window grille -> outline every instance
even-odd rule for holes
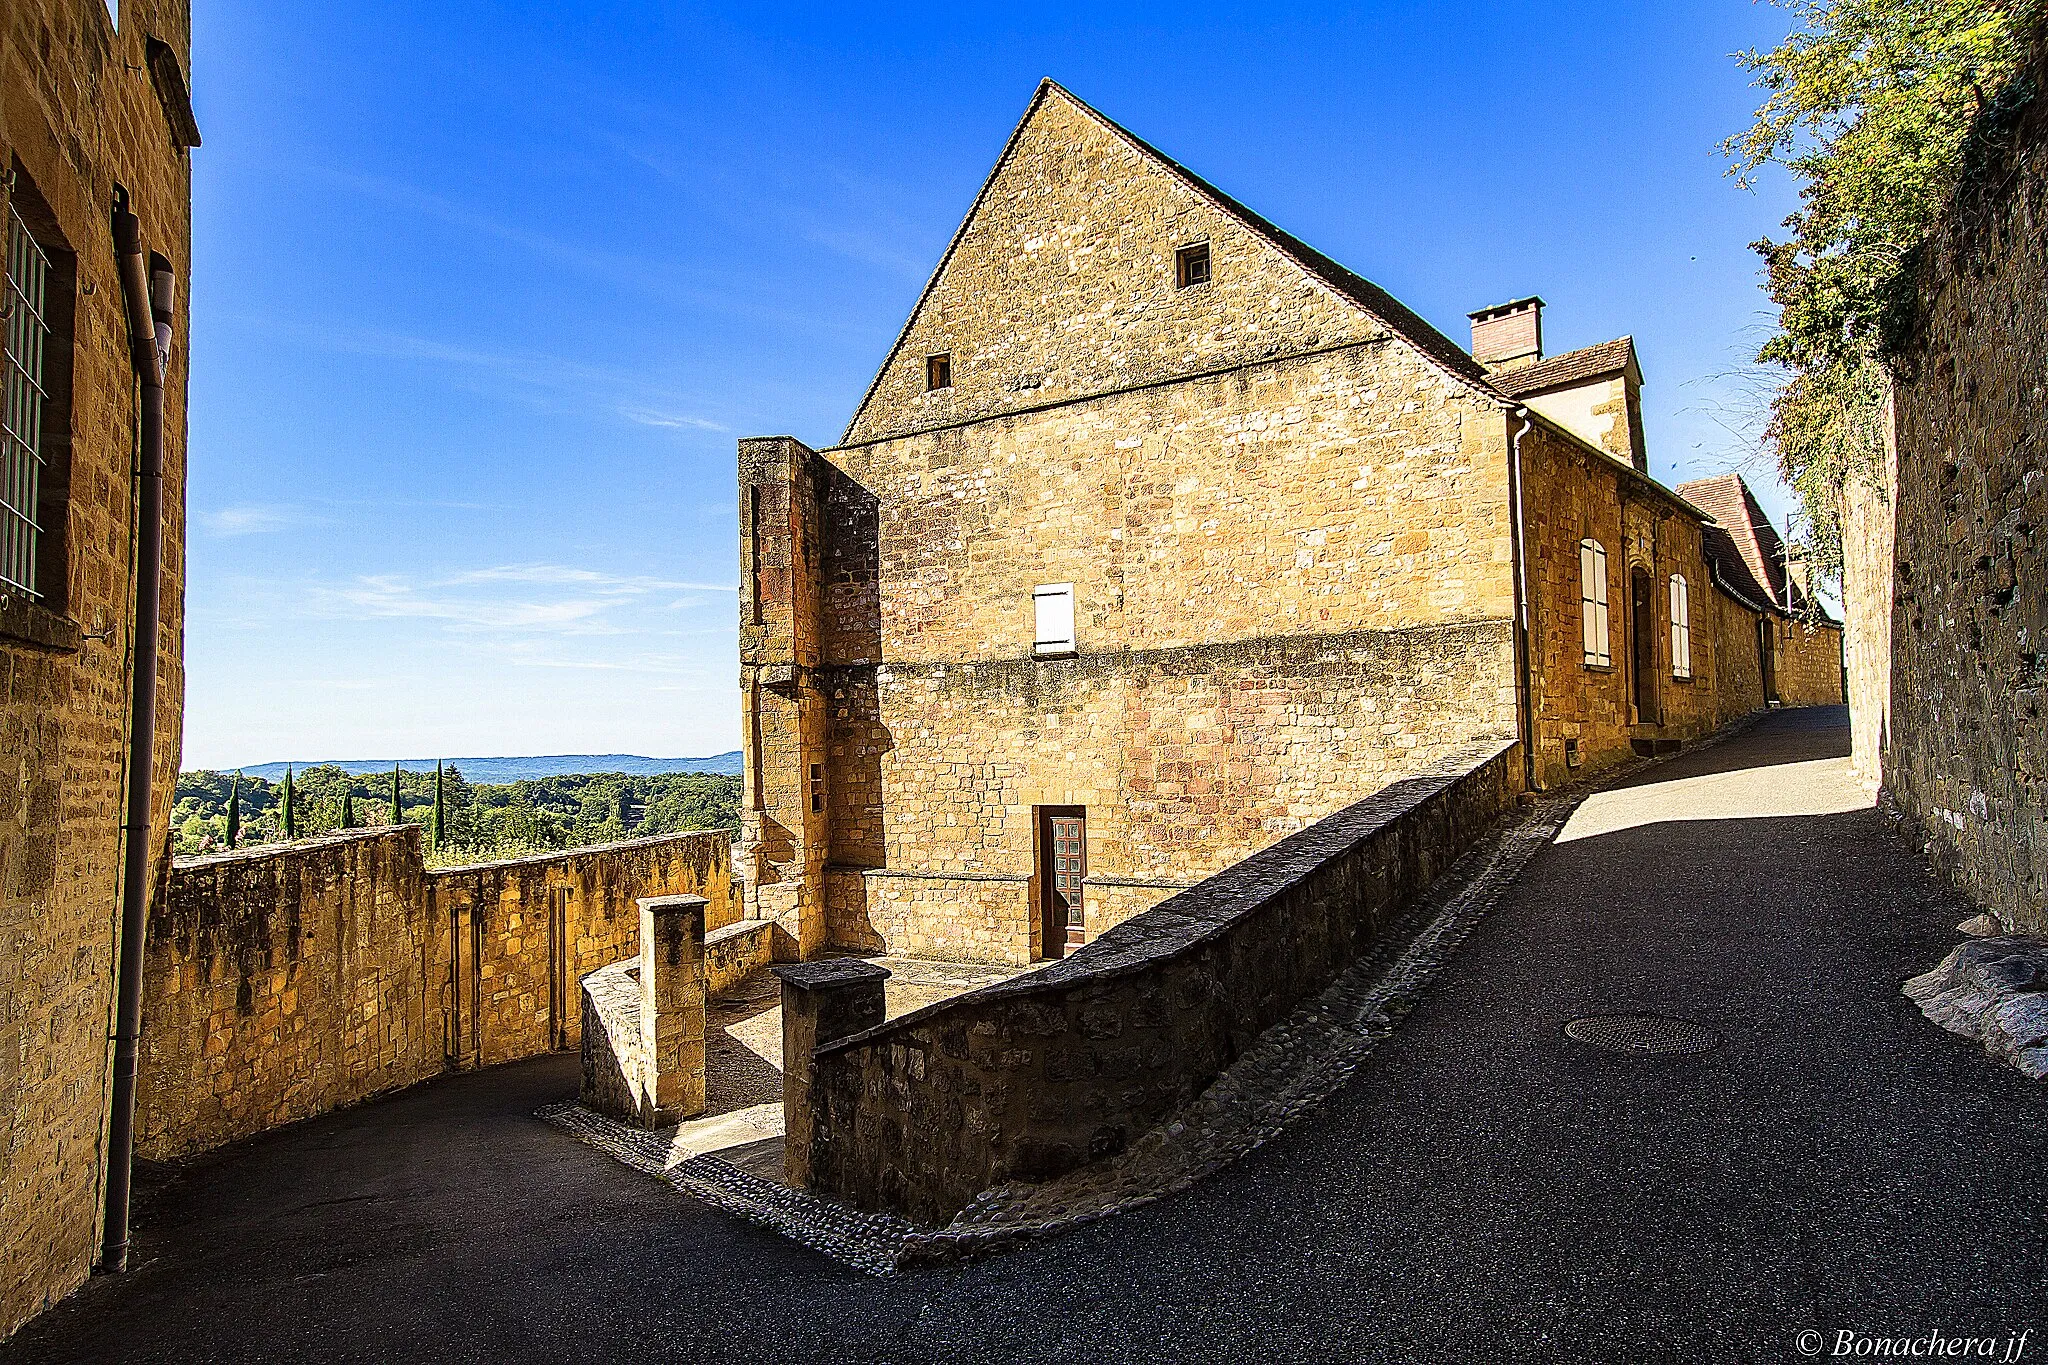
[[[1210,248],[1206,242],[1179,249],[1176,253],[1176,288],[1184,288],[1207,283],[1211,280]]]
[[[41,529],[35,519],[43,472],[42,434],[47,396],[43,367],[51,333],[45,316],[51,261],[24,224],[11,202],[7,210],[7,250],[4,293],[0,295],[5,324],[4,359],[0,359],[0,371],[4,371],[4,399],[0,399],[0,586],[14,587],[34,597],[37,593],[36,569]]]
[[[1597,541],[1587,539],[1581,541],[1580,554],[1582,585],[1582,627],[1584,662],[1588,665],[1611,666],[1609,609],[1606,551]]]
[[[1040,655],[1075,653],[1076,647],[1073,584],[1042,585],[1034,589],[1034,599],[1036,634],[1034,652]]]
[[[1683,576],[1675,574],[1670,578],[1671,641],[1672,672],[1675,678],[1688,679],[1692,676],[1690,657],[1689,594],[1687,582]]]

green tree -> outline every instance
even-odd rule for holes
[[[446,836],[446,820],[445,787],[442,764],[437,760],[434,784],[430,836],[430,846],[436,850],[440,849]]]
[[[404,823],[403,818],[401,780],[401,769],[399,764],[394,763],[391,777],[389,823],[394,826]]]
[[[357,825],[352,803],[353,797],[352,791],[344,791],[341,800],[339,820],[339,829],[355,829]]]
[[[1738,57],[1767,95],[1749,128],[1723,145],[1745,186],[1768,165],[1782,167],[1800,182],[1801,208],[1785,221],[1786,239],[1758,241],[1769,294],[1779,309],[1778,327],[1757,358],[1786,369],[1765,433],[1786,479],[1802,497],[1811,567],[1824,578],[1838,580],[1841,558],[1837,503],[1842,485],[1881,456],[1890,359],[1911,324],[1915,256],[1972,167],[2034,92],[2021,74],[2041,0],[1781,0],[1798,24],[1774,50]]]
[[[288,766],[281,785],[278,832],[281,838],[288,841],[297,837],[297,831],[294,807],[293,770]]]
[[[229,849],[236,847],[239,838],[241,819],[241,792],[242,775],[239,770],[235,774],[229,792],[226,813],[225,841]]]

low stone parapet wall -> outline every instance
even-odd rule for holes
[[[498,1062],[577,1045],[581,1034],[579,978],[638,951],[638,899],[683,893],[705,898],[705,924],[722,928],[734,920],[727,832],[688,832],[429,874],[424,868],[417,825],[343,833],[176,862],[149,924],[145,962],[138,1110],[138,1151],[151,1160],[187,1155],[428,1078],[447,1069]]]
[[[1375,946],[1407,905],[1505,813],[1519,791],[1519,747],[1512,744],[1466,755],[1394,784],[1123,922],[1079,951],[1036,972],[914,1012],[815,1049],[806,1085],[790,1087],[808,1112],[790,1116],[789,1132],[810,1135],[789,1163],[813,1187],[868,1209],[888,1209],[929,1225],[944,1222],[985,1189],[1011,1180],[1046,1180],[1110,1155],[1193,1099],[1256,1038]]]

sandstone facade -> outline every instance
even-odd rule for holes
[[[2048,462],[2042,446],[2048,418],[2048,101],[2037,96],[1979,181],[1964,190],[1919,264],[1916,329],[1897,364],[1892,573],[1851,605],[1867,616],[1889,604],[1889,705],[1883,763],[1885,785],[1963,888],[2017,929],[2048,930],[2048,726],[2042,714],[2048,667]],[[2048,58],[2036,54],[2035,89],[2048,79]],[[1874,645],[1884,627],[1869,626]]]
[[[8,1135],[0,1147],[0,1205],[8,1229],[0,1253],[0,1337],[85,1278],[98,1248],[104,1174],[103,1134],[108,1108],[130,676],[136,387],[110,224],[116,186],[126,191],[149,251],[162,255],[181,282],[166,392],[164,561],[151,848],[163,845],[179,757],[182,712],[185,447],[190,219],[189,134],[179,126],[191,31],[186,0],[124,0],[118,28],[100,0],[10,0],[0,8],[0,238],[17,218],[49,261],[40,486],[36,593],[0,588],[0,746],[9,780],[0,814],[0,1100]]]
[[[741,665],[747,770],[738,875],[747,916],[783,921],[806,957],[828,946],[1016,962],[1057,955],[1280,839],[1477,742],[1527,740],[1524,782],[1548,783],[1696,736],[1766,701],[1762,655],[1780,647],[1772,603],[1721,604],[1700,510],[1641,474],[1640,376],[1627,341],[1530,368],[1543,398],[1599,427],[1597,443],[1525,406],[1481,364],[1380,290],[1263,220],[1048,82],[1034,99],[837,447],[816,453],[789,437],[741,442]],[[1614,663],[1584,666],[1578,545],[1593,534],[1606,540]],[[1672,576],[1690,584],[1690,666],[1673,670]],[[1639,573],[1655,588],[1639,625],[1625,607]],[[1047,641],[1042,619],[1065,620],[1068,634]]]

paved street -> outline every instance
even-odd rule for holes
[[[2048,1358],[2048,1219],[2042,1194],[2048,1093],[1924,1022],[1898,986],[1944,954],[1966,909],[1938,891],[1846,778],[1846,714],[1834,709],[1775,714],[1741,737],[1675,761],[1590,800],[1468,942],[1423,1003],[1329,1104],[1240,1164],[1186,1194],[1025,1251],[961,1267],[875,1281],[676,1194],[530,1116],[576,1088],[575,1059],[552,1057],[440,1082],[216,1153],[150,1191],[139,1213],[138,1269],[98,1282],[23,1331],[0,1360],[1103,1360],[1791,1360],[1800,1330],[2036,1332],[2027,1359]],[[1692,1057],[1630,1058],[1566,1040],[1561,1025],[1583,1014],[1635,1012],[1675,1015],[1718,1031],[1720,1046]]]

